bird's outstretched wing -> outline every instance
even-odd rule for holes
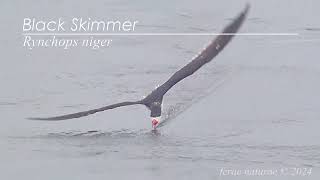
[[[171,76],[166,82],[153,91],[154,94],[162,95],[162,96],[172,87],[180,81],[187,77],[191,75],[195,72],[205,64],[211,61],[215,56],[219,54],[230,41],[242,24],[248,12],[250,7],[248,3],[244,10],[237,16],[233,22],[226,27],[224,29],[222,33],[214,40],[196,57],[189,63],[183,67],[178,71]]]
[[[53,121],[57,121],[71,119],[78,118],[99,112],[107,110],[112,109],[123,106],[133,105],[137,104],[141,104],[141,102],[139,101],[132,102],[128,101],[127,102],[123,102],[114,104],[99,108],[86,111],[79,112],[65,115],[52,117],[42,118],[27,118],[30,120],[42,120]]]

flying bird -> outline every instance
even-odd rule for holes
[[[90,115],[99,112],[116,108],[125,106],[136,105],[144,105],[151,111],[150,115],[151,119],[152,127],[154,130],[158,126],[161,120],[162,106],[162,102],[165,94],[175,85],[181,81],[194,73],[204,65],[210,62],[213,58],[219,54],[230,41],[239,29],[246,17],[250,7],[248,3],[243,11],[228,25],[223,29],[222,33],[218,36],[202,51],[190,62],[172,75],[166,82],[159,86],[143,99],[136,101],[127,101],[114,104],[95,109],[65,115],[52,117],[42,118],[27,118],[33,120],[38,120],[57,121],[78,118]]]

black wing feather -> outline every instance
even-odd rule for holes
[[[221,35],[220,35],[214,40],[195,58],[189,63],[171,76],[167,81],[156,89],[155,88],[154,93],[159,95],[160,94],[163,96],[167,91],[177,83],[187,77],[191,75],[195,72],[205,64],[211,61],[215,56],[219,54],[230,41],[234,35],[238,30],[242,24],[249,10],[249,4],[247,4],[245,8],[237,17],[233,22],[226,27],[224,29]]]
[[[34,120],[40,120],[55,121],[71,119],[78,118],[86,116],[99,112],[107,110],[112,109],[123,106],[133,105],[137,104],[141,104],[141,102],[140,101],[132,102],[126,101],[128,102],[123,102],[114,104],[99,108],[86,111],[69,114],[65,115],[52,117],[44,118],[29,118],[27,119]]]

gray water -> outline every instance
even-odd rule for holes
[[[319,130],[320,106],[320,65],[319,61],[320,29],[319,13],[320,1],[280,0],[251,1],[251,11],[240,32],[275,33],[299,33],[299,36],[237,36],[217,58],[194,75],[176,86],[165,96],[164,103],[167,122],[156,132],[151,131],[151,124],[148,110],[141,106],[125,107],[70,121],[50,122],[28,121],[25,117],[36,116],[49,116],[85,110],[125,100],[134,100],[139,99],[163,82],[180,67],[189,62],[194,55],[214,37],[204,36],[145,36],[111,37],[113,41],[110,47],[97,50],[85,48],[77,48],[66,50],[59,48],[36,48],[32,50],[23,47],[22,24],[23,18],[28,17],[54,18],[59,17],[126,18],[131,17],[141,22],[136,32],[168,32],[173,33],[190,32],[194,33],[219,32],[243,8],[246,1],[238,0],[219,1],[215,0],[186,1],[176,0],[151,1],[147,0],[133,1],[126,0],[62,1],[37,1],[9,0],[0,2],[1,39],[0,80],[1,84],[0,103],[1,124],[0,129],[0,179],[53,179],[266,179],[320,179],[320,134]],[[288,175],[268,176],[244,176],[220,175],[221,168],[230,169],[251,169],[312,168],[311,176]]]

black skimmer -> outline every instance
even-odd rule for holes
[[[193,60],[176,72],[164,83],[151,92],[151,93],[141,100],[135,101],[130,101],[122,102],[91,110],[74,113],[65,115],[45,118],[27,118],[33,120],[40,120],[55,121],[71,119],[78,118],[90,115],[99,112],[125,106],[141,104],[139,105],[145,105],[151,112],[150,117],[151,115],[152,127],[155,129],[159,125],[161,118],[161,111],[162,101],[165,94],[176,84],[194,73],[204,65],[211,61],[214,57],[218,55],[230,41],[238,30],[244,21],[249,10],[249,5],[247,4],[244,10],[234,19],[232,23],[225,27],[221,34],[214,39],[207,47],[196,56]]]

